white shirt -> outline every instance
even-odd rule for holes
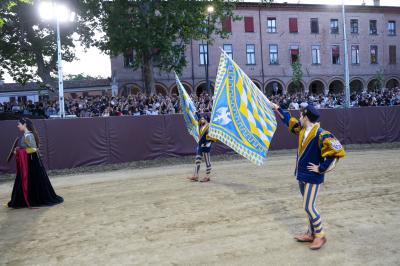
[[[310,126],[308,127],[307,127],[305,131],[303,141],[302,139],[302,144],[304,144],[304,142],[309,134],[313,127],[314,126]]]

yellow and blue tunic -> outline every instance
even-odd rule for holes
[[[204,153],[210,153],[211,149],[211,146],[212,142],[216,142],[216,139],[212,138],[208,135],[209,128],[209,124],[207,122],[205,125],[201,126],[199,124],[198,131],[199,135],[199,139],[197,151],[196,150],[197,155],[201,155]],[[202,118],[200,114],[196,112],[196,116],[198,121]]]
[[[211,149],[211,145],[213,141],[214,143],[216,140],[212,138],[208,135],[209,126],[208,122],[207,124],[201,127],[199,125],[199,136],[198,151],[196,151],[200,154],[205,153],[209,153]]]
[[[208,122],[204,125],[199,127],[199,139],[198,146],[196,151],[195,164],[194,176],[198,178],[200,169],[201,161],[201,160],[203,156],[206,164],[206,174],[208,178],[210,174],[212,167],[211,165],[210,154],[212,143],[216,141],[216,139],[211,138],[208,134],[209,126]],[[199,121],[202,117],[197,113],[196,114]]]
[[[338,159],[345,156],[345,151],[340,142],[336,139],[332,133],[321,128],[317,122],[304,140],[306,128],[302,127],[297,119],[291,116],[290,113],[280,108],[279,111],[284,118],[282,119],[291,132],[299,136],[295,175],[299,181],[314,184],[319,184],[324,182],[324,174],[333,169]],[[319,166],[319,173],[312,172],[307,169],[309,162]]]
[[[295,174],[299,183],[300,192],[303,197],[303,208],[307,214],[309,222],[309,228],[308,233],[316,237],[324,237],[325,234],[323,229],[321,216],[316,207],[316,200],[320,184],[324,182],[324,174],[333,169],[338,159],[345,156],[345,152],[343,147],[337,139],[329,131],[323,130],[317,122],[305,137],[307,129],[301,126],[300,122],[296,118],[291,117],[290,113],[279,108],[278,111],[283,117],[283,121],[291,132],[299,136],[298,145]],[[319,173],[312,172],[307,169],[309,162],[319,166]]]

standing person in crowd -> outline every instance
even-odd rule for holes
[[[201,116],[197,113],[199,124],[199,139],[198,146],[196,151],[195,164],[194,175],[189,179],[194,182],[198,181],[202,182],[206,182],[210,181],[210,176],[212,167],[211,165],[210,154],[212,143],[217,140],[212,138],[208,135],[209,124],[209,120],[208,116],[203,115]],[[202,158],[204,158],[206,166],[206,176],[199,180],[199,174]]]
[[[329,132],[321,128],[318,122],[319,116],[319,111],[310,104],[301,109],[299,120],[291,116],[289,112],[285,111],[276,104],[271,103],[273,108],[281,118],[290,131],[299,136],[298,145],[297,160],[295,174],[298,181],[301,194],[303,198],[303,208],[308,216],[309,224],[308,232],[303,235],[294,237],[298,242],[311,242],[310,249],[316,250],[321,248],[327,242],[322,223],[322,219],[316,207],[316,201],[318,192],[321,185],[324,181],[324,174],[333,169],[338,159],[345,156],[345,152],[343,147],[337,139]]]
[[[47,206],[55,205],[63,202],[63,198],[59,196],[55,193],[39,155],[39,137],[32,121],[26,118],[21,118],[18,123],[18,129],[25,134],[19,139],[19,144],[15,150],[15,154],[17,166],[17,172],[12,192],[11,199],[8,203],[8,207],[13,208],[17,208]]]

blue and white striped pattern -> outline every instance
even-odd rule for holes
[[[182,111],[184,118],[185,124],[190,134],[193,136],[197,143],[199,142],[199,137],[198,122],[196,116],[196,108],[193,102],[180,81],[178,77],[175,72],[175,74],[176,82],[179,93],[179,99],[180,107]]]
[[[268,149],[277,125],[276,118],[269,101],[266,97],[232,59],[222,51],[215,87],[215,98],[213,106],[209,134],[212,138],[216,138],[237,152],[257,165],[261,165],[267,156]]]

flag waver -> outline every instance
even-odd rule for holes
[[[196,108],[193,102],[180,81],[178,77],[175,72],[175,74],[176,82],[179,93],[179,101],[181,110],[184,118],[185,124],[189,132],[194,138],[197,142],[199,141],[198,120],[197,122],[196,112]]]
[[[251,80],[227,54],[222,52],[219,65],[215,88],[215,98],[212,110],[211,121],[209,132],[210,136],[219,140],[237,152],[257,165],[261,165],[266,157],[274,133],[277,125],[276,118],[269,101],[266,97]]]

